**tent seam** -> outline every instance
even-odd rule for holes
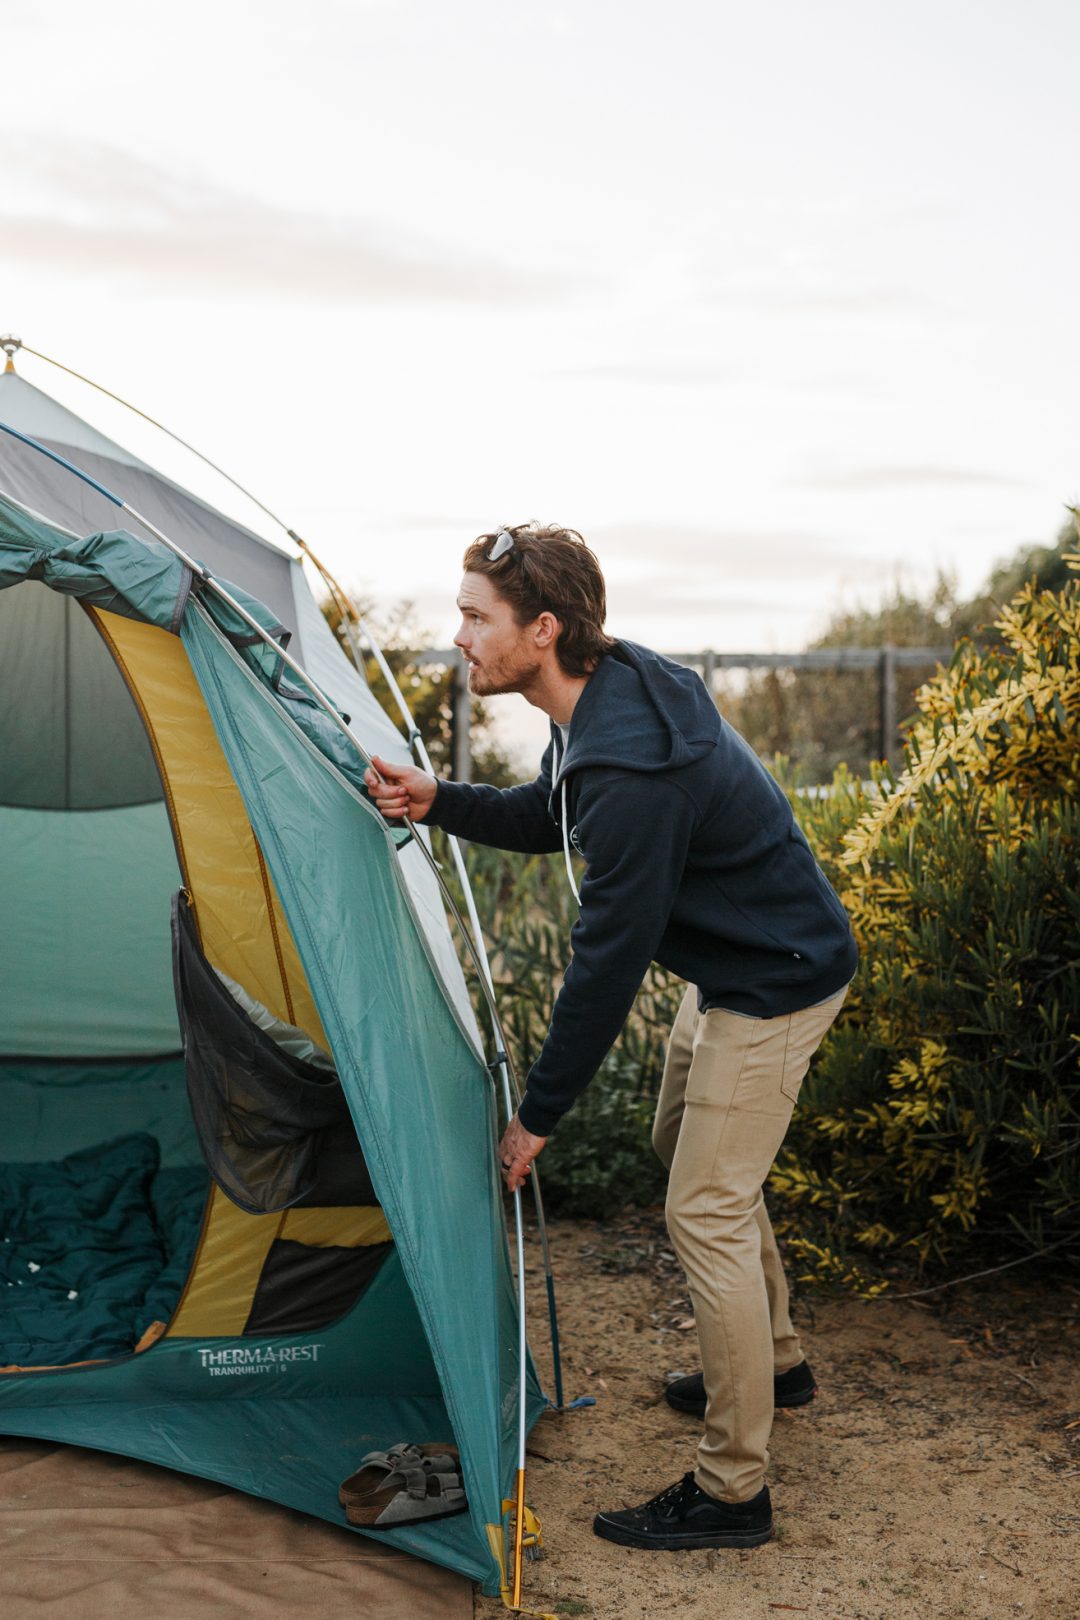
[[[268,920],[280,977],[289,1023],[295,1025],[297,1021],[287,974],[274,905],[274,897],[271,889],[269,875],[260,843],[253,827],[251,829],[261,881],[266,902]]]

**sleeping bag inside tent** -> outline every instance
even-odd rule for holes
[[[513,1494],[519,1397],[514,1287],[493,1152],[494,1095],[443,918],[406,837],[388,828],[364,794],[361,759],[275,655],[167,548],[116,529],[83,535],[43,516],[45,490],[31,504],[0,493],[0,1395],[0,1431],[100,1448],[191,1471],[344,1525],[337,1489],[365,1453],[404,1440],[458,1445],[469,1511],[376,1534],[499,1589],[505,1500]],[[228,587],[275,637],[284,637],[281,616],[233,585]],[[528,1422],[544,1407],[530,1363]],[[372,703],[352,672],[348,703]],[[326,672],[338,650],[317,642]],[[316,646],[310,602],[304,644]]]

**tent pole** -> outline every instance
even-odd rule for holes
[[[367,643],[404,720],[408,741],[425,771],[435,774],[430,755],[393,670],[366,621],[348,594],[304,539],[289,530],[291,536],[307,556],[337,601],[340,612],[344,604]],[[530,1176],[540,1239],[547,1296],[557,1410],[562,1411],[564,1402],[559,1333],[554,1279],[539,1172],[535,1163]],[[494,998],[494,983],[473,890],[460,842],[455,835],[447,834],[448,842],[463,895],[481,974]],[[493,1027],[505,1097],[506,1118],[508,1123],[522,1097],[515,1076],[509,1073],[501,1059],[506,1044],[496,1020]]]
[[[354,748],[365,765],[378,774],[369,755],[350,727],[303,668],[212,574],[133,507],[66,458],[2,420],[0,429],[78,477],[142,526],[182,562],[210,590],[219,597],[296,676]],[[525,1325],[524,1232],[520,1188],[514,1194],[518,1265],[519,1363],[519,1431],[513,1577],[514,1607],[520,1607],[523,1546],[524,1486],[525,1467],[527,1342]],[[477,968],[480,960],[435,860],[410,819],[404,818],[418,848],[422,851],[465,938]],[[500,1040],[499,1064],[506,1072],[506,1091],[509,1096],[509,1075],[513,1072],[495,1002],[488,982],[480,972],[482,990]]]

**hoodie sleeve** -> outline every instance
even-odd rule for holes
[[[571,934],[572,958],[556,1003],[548,1036],[531,1072],[518,1114],[526,1130],[546,1137],[588,1083],[619,1034],[667,926],[683,873],[697,812],[694,802],[669,776],[606,769],[584,771],[576,808],[580,840],[588,853],[588,870],[581,887],[581,912]]]
[[[561,848],[559,830],[549,811],[552,749],[550,743],[543,756],[539,774],[532,782],[504,790],[488,786],[440,781],[434,802],[425,819],[425,824],[439,826],[448,832],[475,842],[524,853],[545,853]]]

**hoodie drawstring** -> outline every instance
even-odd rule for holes
[[[573,869],[569,842],[566,780],[561,781],[561,826],[564,856],[569,885],[576,901],[580,904],[580,896]],[[553,780],[557,780],[565,756],[561,733],[555,733],[558,749]]]
[[[576,883],[572,865],[567,822],[567,788],[565,778],[561,785],[562,829],[563,847],[567,874],[571,890],[580,907],[580,894]]]

